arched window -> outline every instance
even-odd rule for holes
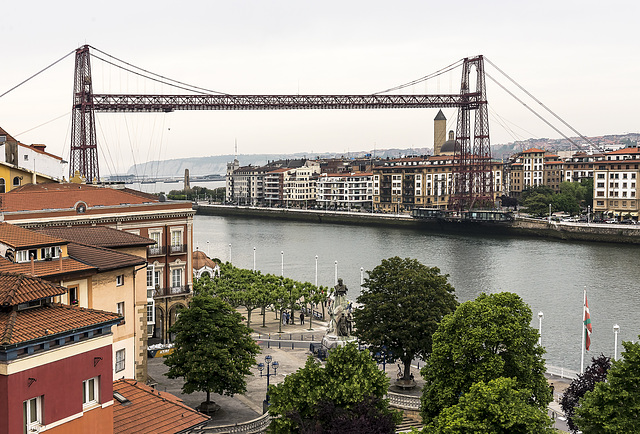
[[[5,193],[5,182],[4,178],[0,178],[0,193]]]
[[[15,187],[20,186],[20,184],[21,178],[17,176],[13,178],[13,186]]]

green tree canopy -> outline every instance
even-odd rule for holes
[[[500,377],[487,382],[480,381],[472,385],[469,391],[460,398],[457,404],[444,409],[437,419],[437,423],[426,428],[425,432],[437,434],[472,434],[476,433],[509,434],[531,434],[552,433],[556,431],[550,427],[552,423],[545,410],[531,403],[531,391],[527,389],[519,389],[515,379]]]
[[[370,398],[376,398],[381,412],[388,413],[388,402],[382,398],[387,393],[389,382],[384,372],[379,369],[368,351],[359,351],[354,343],[330,350],[325,367],[312,357],[308,358],[304,367],[287,376],[283,382],[270,388],[270,414],[281,417],[272,419],[270,431],[274,433],[289,433],[296,432],[304,426],[309,426],[308,422],[321,419],[318,411],[322,408],[319,403],[330,403],[334,406],[349,411]],[[398,416],[391,412],[395,421]]]
[[[354,311],[355,335],[362,341],[370,345],[373,352],[389,351],[404,364],[404,379],[409,380],[411,362],[415,357],[427,358],[432,351],[432,336],[444,316],[454,311],[457,305],[453,287],[447,281],[448,275],[441,275],[439,268],[426,266],[414,259],[394,257],[385,260],[369,272],[357,301],[362,307]]]
[[[207,393],[207,402],[210,402],[210,392],[232,396],[246,391],[246,382],[244,377],[251,374],[250,367],[256,364],[255,356],[261,351],[250,335],[250,329],[242,323],[242,317],[229,305],[219,298],[204,294],[194,296],[187,309],[182,310],[175,324],[168,331],[175,334],[174,352],[167,357],[164,363],[169,366],[168,377],[173,378],[183,377],[185,382],[182,388],[183,392],[189,394],[199,390]]]
[[[516,294],[504,292],[496,294],[481,294],[476,300],[463,303],[454,312],[443,319],[433,337],[433,351],[420,373],[425,381],[422,398],[422,415],[426,423],[438,416],[443,409],[457,404],[459,397],[468,392],[473,384],[480,381],[488,382],[499,377],[514,378],[517,388],[531,391],[530,401],[543,410],[551,400],[551,394],[544,376],[545,364],[542,357],[544,350],[538,343],[538,331],[530,326],[532,315],[529,306]]]
[[[638,423],[640,415],[640,390],[638,386],[640,382],[640,343],[622,342],[625,350],[622,354],[622,359],[614,362],[606,375],[606,381],[598,382],[592,391],[585,393],[583,399],[579,401],[579,407],[575,408],[574,424],[585,434],[598,433],[631,433],[639,431]]]

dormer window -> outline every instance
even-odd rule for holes
[[[60,249],[59,245],[54,247],[49,247],[41,248],[40,251],[40,256],[42,260],[48,260],[58,258],[60,257]]]

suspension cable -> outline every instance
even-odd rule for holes
[[[152,72],[136,66],[130,63],[120,59],[94,47],[89,46],[94,50],[99,52],[121,63],[136,69],[160,78],[164,80],[168,80],[183,86],[186,86],[193,89],[189,89],[166,82],[161,81],[130,70],[121,66],[120,66],[94,55],[94,57],[114,66],[144,77],[174,87],[193,92],[195,90],[224,95],[230,95],[227,93],[207,89],[195,86],[166,77]]]
[[[395,87],[390,88],[385,90],[373,93],[375,95],[388,92],[402,89],[425,81],[448,72],[458,67],[465,59],[461,59],[439,70],[420,78]]]
[[[27,82],[48,69],[55,65],[70,55],[74,53],[77,50],[73,50],[48,66],[33,75],[0,95],[0,98]]]
[[[528,96],[540,105],[562,123],[581,138],[591,145],[593,147],[601,151],[603,151],[590,140],[575,129],[534,96],[518,83],[503,71],[487,58],[485,56],[485,60],[490,64],[510,81],[514,84]]]
[[[523,101],[501,84],[495,79],[485,71],[485,75],[489,78],[511,96],[519,102],[536,116],[550,127],[564,138],[573,144],[578,146],[573,140],[568,137],[552,124],[539,114],[533,109]]]

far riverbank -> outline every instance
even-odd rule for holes
[[[313,210],[209,204],[194,204],[194,208],[200,215],[232,216],[336,224],[382,226],[405,227],[445,233],[471,233],[515,236],[538,237],[577,241],[635,244],[640,244],[640,225],[633,225],[593,223],[554,222],[517,216],[515,221],[498,223],[456,222],[437,220],[419,220],[404,214],[393,214],[335,211]]]

